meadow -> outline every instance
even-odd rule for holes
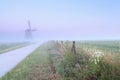
[[[3,53],[13,50],[26,46],[30,44],[29,42],[10,42],[12,43],[8,42],[10,43],[0,43],[0,54]]]
[[[12,71],[8,72],[5,76],[3,76],[0,80],[120,80],[120,58],[119,45],[120,41],[50,41],[45,43],[44,43],[25,59],[15,67]]]

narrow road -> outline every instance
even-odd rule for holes
[[[11,70],[20,62],[27,56],[31,53],[38,47],[41,45],[39,44],[34,44],[26,47],[20,48],[19,49],[8,52],[1,54],[0,55],[0,78],[5,75],[5,74]]]

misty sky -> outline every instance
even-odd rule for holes
[[[31,21],[31,25],[33,29],[37,29],[38,30],[33,33],[33,37],[36,39],[96,39],[94,40],[103,39],[120,39],[120,0],[0,0],[0,39],[12,39],[13,37],[16,39],[24,38],[24,32],[28,27],[27,21],[29,20]]]

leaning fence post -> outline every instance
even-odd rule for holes
[[[75,41],[73,41],[72,49],[71,49],[74,54],[76,54],[76,48]]]
[[[63,41],[61,41],[62,46],[63,45]]]

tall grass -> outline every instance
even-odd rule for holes
[[[65,51],[65,55],[63,56],[63,60],[59,66],[58,70],[60,74],[61,74],[64,79],[65,80],[120,80],[120,54],[116,53],[113,54],[109,53],[109,51],[103,55],[100,55],[102,56],[98,58],[94,56],[93,58],[92,55],[94,53],[90,53],[92,54],[90,55],[83,50],[85,49],[81,50],[83,49],[79,46],[77,46],[77,55],[75,55],[69,50],[71,49],[65,49],[68,51]],[[79,70],[77,67],[76,69],[76,64],[79,65]],[[95,64],[95,62],[96,58],[99,59]],[[97,42],[96,44],[96,48],[97,46],[99,47],[99,45],[97,45]],[[92,47],[91,44],[90,46]],[[83,43],[82,45],[84,45]],[[108,45],[107,43],[106,45]],[[110,47],[109,49],[111,49]],[[115,52],[114,50],[113,52]],[[104,45],[105,47],[105,44]],[[91,60],[92,59],[94,60]]]
[[[51,73],[51,61],[53,61],[52,64],[53,67],[54,65],[57,75],[57,77],[51,80],[120,80],[120,55],[117,49],[113,50],[115,48],[109,47],[108,47],[107,48],[108,52],[104,53],[104,55],[101,55],[99,58],[94,56],[95,57],[91,56],[95,53],[89,51],[85,51],[84,47],[85,48],[89,47],[89,49],[96,49],[101,51],[103,48],[105,49],[106,47],[100,48],[99,48],[100,43],[95,43],[95,45],[91,44],[77,42],[76,47],[76,54],[75,54],[71,51],[72,43],[73,42],[67,41],[62,43],[62,45],[60,41],[51,41],[45,44],[40,47],[34,52],[24,60],[15,68],[10,72],[2,78],[0,80],[50,80],[50,78],[53,77],[53,73]],[[103,43],[103,44],[108,46],[115,43]],[[109,53],[109,52],[108,48],[114,51],[112,53]],[[100,60],[97,60],[95,59],[99,59]],[[96,62],[95,64],[95,60],[96,60]],[[117,54],[116,52],[117,50]]]

